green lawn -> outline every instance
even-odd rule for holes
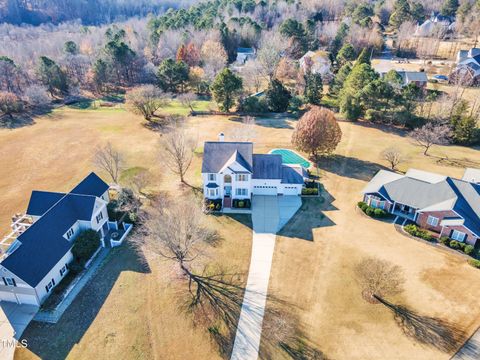
[[[167,113],[171,115],[181,115],[186,116],[190,113],[190,109],[186,106],[182,105],[179,100],[172,100],[165,106],[160,109],[158,113]],[[206,111],[216,107],[212,101],[204,100],[197,100],[193,105],[193,109],[196,111]]]

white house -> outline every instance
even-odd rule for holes
[[[333,76],[331,69],[331,63],[328,52],[320,50],[314,51],[309,51],[302,56],[299,60],[299,64],[305,73],[309,71],[313,73],[320,74],[325,81],[329,81]]]
[[[223,141],[224,135],[220,134],[220,141],[210,142],[205,142],[202,169],[203,188],[205,197],[210,200],[221,199],[224,208],[230,208],[234,199],[251,199],[252,195],[300,195],[307,175],[305,169],[299,165],[291,165],[283,164],[281,155],[275,154],[253,154],[253,142],[229,142]]]
[[[102,241],[102,245],[106,245],[109,228],[107,205],[109,198],[108,190],[109,186],[95,174],[91,173],[73,189],[68,193],[61,193],[41,191],[33,191],[26,212],[26,217],[30,219],[31,225],[25,227],[18,231],[16,238],[3,255],[0,264],[0,300],[26,304],[41,305],[54,288],[65,276],[69,270],[68,264],[74,259],[71,250],[74,240],[83,230],[92,229],[98,232]]]

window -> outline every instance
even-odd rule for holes
[[[74,232],[73,228],[72,228],[68,230],[66,234],[68,240],[70,240],[71,236],[75,233]]]
[[[45,287],[46,291],[49,292],[52,288],[54,284],[52,281],[54,280],[52,279],[53,280],[49,282]]]
[[[429,215],[427,219],[427,224],[431,226],[435,226],[434,227],[438,225],[439,221],[440,220],[436,217]]]
[[[208,189],[208,196],[211,197],[218,196],[218,189]]]
[[[455,240],[463,242],[466,234],[462,232],[455,230],[453,230],[451,237],[454,241]]]
[[[96,216],[96,220],[97,224],[103,219],[103,212],[101,212]]]
[[[385,201],[382,201],[375,199],[372,198],[370,206],[371,205],[373,208],[377,208],[384,209],[385,205]]]
[[[60,272],[60,276],[63,276],[65,273],[67,269],[66,265],[65,265],[59,270]]]
[[[208,181],[216,181],[216,174],[212,173],[213,174],[208,174]]]
[[[14,279],[9,277],[4,277],[3,279],[6,286],[16,286],[16,283]]]
[[[239,181],[248,181],[248,175],[246,174],[237,174],[236,176],[236,180]]]
[[[236,195],[239,196],[247,196],[248,192],[248,189],[244,188],[237,188],[236,191]]]

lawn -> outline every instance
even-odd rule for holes
[[[402,236],[389,224],[364,217],[355,211],[355,204],[360,198],[360,190],[374,173],[383,166],[378,153],[394,144],[409,156],[409,162],[400,166],[402,171],[412,166],[458,177],[462,175],[464,165],[480,166],[480,151],[454,146],[432,148],[430,156],[423,156],[420,149],[412,145],[403,132],[384,127],[340,122],[343,138],[335,157],[320,164],[321,181],[325,188],[324,199],[310,199],[279,236],[272,269],[270,292],[294,309],[309,340],[331,359],[448,359],[448,354],[404,335],[387,307],[364,303],[354,280],[353,265],[367,254],[386,259],[403,267],[407,280],[404,293],[389,301],[404,305],[422,316],[442,318],[462,327],[469,334],[480,324],[479,289],[471,285],[480,281],[480,272],[447,253]],[[94,280],[84,289],[57,325],[31,324],[25,334],[31,347],[17,350],[15,358],[82,359],[96,357],[126,359],[156,358],[167,359],[214,359],[220,357],[206,332],[192,326],[189,317],[178,311],[175,295],[178,290],[171,280],[172,269],[169,263],[148,258],[148,268],[143,265],[127,245],[116,250]],[[11,155],[2,159],[0,219],[1,232],[7,233],[11,215],[25,209],[32,188],[66,192],[93,169],[92,159],[96,146],[110,142],[124,153],[126,164],[123,180],[147,168],[152,178],[151,191],[164,190],[174,194],[188,189],[180,187],[176,177],[163,167],[158,155],[159,134],[144,127],[141,117],[122,111],[77,110],[65,107],[35,120],[33,125],[10,130],[0,129],[0,152]],[[209,254],[215,262],[231,265],[246,273],[249,265],[251,230],[246,219],[211,216],[208,221],[223,234],[224,241]],[[200,186],[200,170],[203,140],[216,140],[219,133],[224,132],[227,140],[239,122],[232,118],[218,116],[196,116],[187,121],[188,130],[198,139],[198,150],[186,178],[191,185]],[[266,153],[275,148],[289,148],[295,119],[258,119],[256,127],[255,152]]]

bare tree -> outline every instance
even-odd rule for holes
[[[241,75],[244,80],[245,86],[252,92],[258,92],[261,86],[263,78],[262,73],[262,68],[258,60],[254,59],[255,60],[248,60],[242,70]]]
[[[130,181],[132,189],[138,194],[141,195],[145,196],[144,189],[150,184],[151,180],[151,175],[148,170],[146,170],[138,173],[133,176]]]
[[[180,95],[179,94],[178,98],[180,102],[183,106],[185,106],[189,107],[192,114],[195,113],[193,106],[194,106],[197,100],[197,96],[193,93],[184,93]]]
[[[386,261],[371,257],[367,257],[355,266],[355,274],[358,282],[362,289],[362,295],[366,301],[373,303],[377,303],[386,296],[392,296],[400,293],[403,289],[403,283],[405,282],[402,269],[398,265],[394,265]]]
[[[270,81],[273,77],[278,64],[287,48],[287,41],[277,32],[268,32],[264,34],[262,39],[260,43],[260,47],[257,53],[257,58],[260,65],[261,71],[264,77]]]
[[[167,166],[176,174],[180,176],[180,182],[185,183],[184,177],[191,164],[193,157],[193,153],[196,146],[196,142],[191,137],[187,135],[184,128],[178,127],[175,130],[163,136],[161,142],[162,148],[165,153]]]
[[[144,120],[150,121],[155,114],[156,111],[166,104],[165,94],[159,89],[152,85],[144,85],[135,88],[127,92],[126,97],[126,105],[133,113],[141,115],[146,119]]]
[[[231,138],[237,141],[245,142],[252,141],[256,136],[255,123],[255,119],[251,116],[243,117],[241,125],[238,125],[233,129]]]
[[[27,103],[32,106],[37,106],[39,107],[46,106],[51,103],[51,99],[49,95],[46,87],[39,85],[32,85],[25,89],[24,94],[24,98]]]
[[[382,151],[381,156],[381,158],[389,163],[390,167],[392,170],[396,170],[396,168],[399,164],[404,162],[406,161],[406,157],[404,155],[398,148],[394,147],[389,147]]]
[[[207,40],[202,46],[201,51],[201,57],[204,64],[203,67],[205,73],[205,77],[209,80],[213,80],[219,71],[224,68],[227,62],[227,54],[223,46],[220,42],[211,40]]]
[[[434,145],[445,145],[449,143],[451,134],[451,128],[447,125],[437,124],[433,122],[429,122],[420,128],[413,130],[410,134],[416,145],[420,147],[424,148],[424,155],[427,155],[429,149]]]
[[[122,154],[113,148],[109,141],[104,147],[98,147],[95,153],[94,158],[94,163],[96,167],[108,173],[114,183],[118,185],[118,178],[121,171],[124,163]]]

